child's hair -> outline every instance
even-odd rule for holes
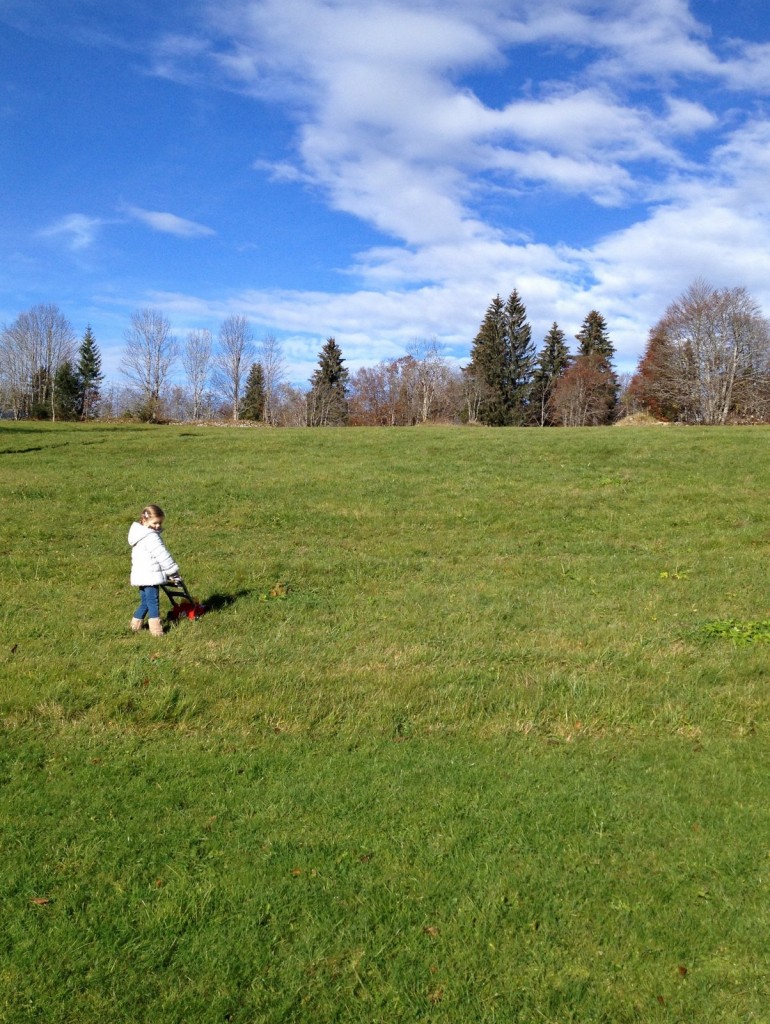
[[[143,509],[141,516],[141,521],[154,517],[154,518],[165,519],[165,514],[161,507],[155,504],[150,504]]]

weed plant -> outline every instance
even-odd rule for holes
[[[363,1022],[765,1022],[770,869],[770,782],[766,482],[770,465],[767,429],[488,430],[467,428],[285,430],[28,424],[0,424],[0,724],[0,1021],[50,1024]],[[159,640],[127,630],[137,594],[128,585],[127,527],[150,500],[167,511],[166,539],[196,597],[211,610],[198,622],[182,621]]]

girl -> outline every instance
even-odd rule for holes
[[[149,631],[154,636],[163,636],[163,631],[159,609],[159,586],[169,579],[179,576],[179,568],[160,537],[165,516],[163,510],[157,505],[152,504],[145,507],[138,522],[132,523],[128,536],[128,542],[132,549],[131,585],[140,588],[140,603],[131,621],[131,631],[138,632],[142,628],[144,617],[148,616]]]

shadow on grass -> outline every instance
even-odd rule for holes
[[[201,602],[205,608],[207,613],[218,612],[230,607],[240,598],[247,597],[253,594],[251,590],[244,589],[231,593],[215,593],[208,596]]]

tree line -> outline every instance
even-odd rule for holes
[[[0,412],[15,418],[87,419],[128,415],[145,421],[226,419],[279,426],[406,425],[428,422],[460,422],[499,426],[587,426],[608,424],[639,411],[660,420],[687,423],[767,422],[770,418],[770,324],[745,288],[718,289],[699,279],[672,303],[651,330],[636,372],[621,381],[614,367],[615,349],[604,317],[595,309],[586,314],[571,350],[564,332],[555,321],[537,349],[520,293],[491,299],[471,345],[469,362],[461,368],[443,355],[436,341],[415,341],[404,356],[350,372],[336,339],[329,336],[319,352],[317,365],[305,390],[288,383],[282,344],[270,333],[257,342],[246,317],[234,315],[223,320],[216,337],[208,330],[191,330],[180,341],[162,312],[150,308],[135,312],[125,333],[120,384],[104,382],[99,349],[89,325],[78,345],[72,326],[56,306],[35,306],[0,331]]]

